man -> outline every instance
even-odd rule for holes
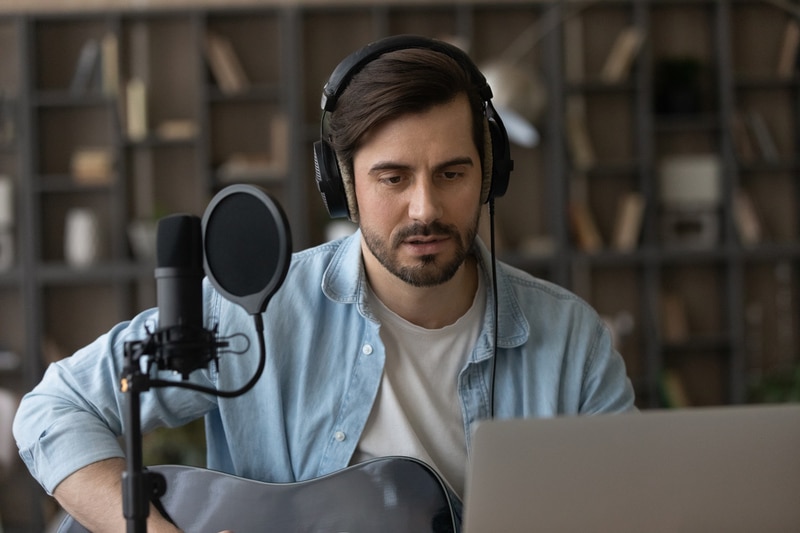
[[[492,272],[494,259],[476,236],[481,207],[506,181],[502,126],[493,114],[481,75],[461,51],[428,39],[402,38],[377,43],[349,57],[332,77],[321,141],[315,148],[321,189],[333,214],[345,210],[360,228],[353,236],[294,254],[287,278],[264,314],[267,367],[257,386],[241,398],[221,399],[180,389],[158,389],[142,395],[142,429],[178,425],[206,416],[209,467],[253,479],[284,483],[315,478],[376,456],[413,455],[434,467],[458,494],[463,494],[471,430],[479,419],[619,412],[633,409],[633,393],[621,359],[596,313],[571,293],[503,264],[497,264],[496,290]],[[14,425],[21,454],[34,476],[71,514],[96,531],[121,530],[120,477],[125,465],[116,439],[123,429],[122,393],[118,390],[124,341],[143,338],[157,318],[152,309],[117,327],[71,357],[50,367],[42,381],[23,401]],[[197,371],[191,377],[199,384],[227,391],[239,387],[253,374],[258,358],[255,348],[246,354],[221,358],[219,371]],[[204,285],[206,326],[218,325],[221,337],[252,331],[249,315]],[[170,525],[151,515],[150,531],[169,531]]]

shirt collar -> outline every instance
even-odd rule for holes
[[[322,290],[327,297],[335,302],[358,304],[361,314],[374,320],[374,315],[367,309],[367,286],[361,251],[361,233],[359,229],[352,235],[343,239],[334,253],[322,279]],[[506,275],[502,264],[498,263],[498,291],[500,295],[498,342],[499,347],[518,346],[527,340],[530,330],[529,324],[521,308],[510,280]],[[493,301],[494,295],[491,277],[491,254],[480,238],[476,238],[472,251],[478,259],[479,269],[488,292],[486,307],[486,319],[489,326],[483,330],[493,335]]]

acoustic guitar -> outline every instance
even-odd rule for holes
[[[300,532],[401,533],[414,532],[457,533],[461,526],[461,503],[435,471],[419,460],[403,457],[385,457],[371,460],[323,477],[295,483],[264,483],[196,467],[169,465],[147,468],[163,475],[167,482],[167,490],[160,502],[176,525],[187,533],[217,533],[226,529],[239,533],[268,532]],[[60,525],[57,533],[84,533],[88,531],[69,515]]]

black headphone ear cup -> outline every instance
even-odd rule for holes
[[[313,146],[314,153],[315,175],[316,184],[331,218],[349,218],[348,204],[343,182],[334,150],[327,142],[321,140],[315,142]]]
[[[492,157],[492,180],[489,198],[495,198],[503,196],[507,191],[510,179],[510,175],[513,168],[513,161],[510,154],[510,145],[506,130],[500,118],[490,103],[487,107],[487,119],[491,141]]]

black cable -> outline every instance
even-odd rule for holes
[[[490,197],[489,201],[490,233],[490,243],[492,278],[493,310],[493,323],[494,331],[491,382],[490,413],[490,418],[494,419],[495,413],[495,378],[497,363],[498,326],[499,322],[498,317],[499,309],[498,302],[497,269],[497,264],[495,244],[495,221],[494,198]]]

